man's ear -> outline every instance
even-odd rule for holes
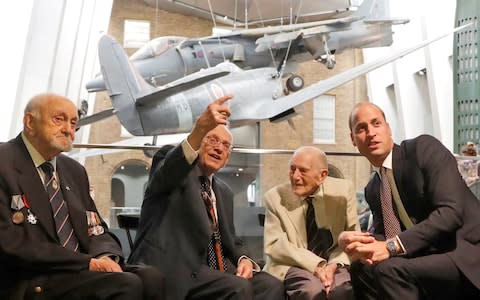
[[[328,169],[324,169],[321,171],[321,175],[322,179],[325,179],[328,175]]]
[[[33,135],[34,129],[34,124],[33,126],[34,119],[32,114],[30,113],[25,113],[24,117],[23,118],[24,130],[28,132],[31,135]]]

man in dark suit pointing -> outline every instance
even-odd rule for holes
[[[134,249],[130,257],[131,262],[157,266],[166,274],[167,292],[167,299],[265,299],[278,300],[284,298],[284,290],[282,282],[267,273],[261,272],[257,264],[249,259],[235,234],[233,219],[233,193],[227,185],[215,176],[216,172],[226,165],[231,150],[232,136],[226,126],[230,111],[226,103],[231,97],[223,97],[211,103],[198,119],[186,140],[168,152],[165,158],[152,170],[142,206],[139,228]]]
[[[32,98],[26,106],[23,120],[24,126],[23,132],[14,139],[0,146],[0,221],[0,299],[112,299],[121,300],[144,299],[161,299],[163,279],[155,268],[135,268],[135,273],[122,271],[124,267],[121,248],[116,237],[112,235],[99,215],[94,203],[89,194],[89,183],[85,169],[77,162],[59,153],[71,150],[78,118],[76,106],[67,98],[52,94],[41,94]]]
[[[373,237],[367,233],[343,232],[339,238],[339,244],[355,259],[360,259],[351,265],[351,276],[355,294],[358,299],[480,299],[480,203],[465,184],[457,169],[456,159],[437,139],[427,135],[404,141],[399,145],[394,144],[391,135],[391,130],[381,109],[372,103],[359,103],[352,111],[349,122],[353,144],[371,163],[377,174],[371,179],[365,189],[365,196],[373,214]]]

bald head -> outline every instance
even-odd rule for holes
[[[328,165],[326,156],[324,152],[317,148],[312,146],[304,146],[297,149],[292,156],[290,163],[290,180],[293,192],[297,195],[306,197],[316,192],[316,191],[328,175]]]
[[[297,157],[308,157],[311,162],[312,162],[312,166],[317,169],[323,169],[328,168],[328,164],[326,155],[323,151],[316,147],[312,146],[303,146],[296,149],[292,156],[291,161],[295,159]]]
[[[23,131],[25,136],[35,148],[46,160],[50,160],[61,152],[71,150],[78,118],[76,106],[68,98],[55,94],[47,93],[34,96],[28,103],[25,108],[23,121],[24,127]]]
[[[383,117],[384,121],[386,121],[385,113],[384,112],[380,107],[373,103],[369,102],[360,102],[356,104],[352,110],[349,117],[349,128],[351,133],[354,126],[356,116],[359,109],[363,107],[371,107],[377,109],[381,114]]]

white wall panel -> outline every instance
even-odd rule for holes
[[[78,103],[88,97],[83,84],[92,78],[97,68],[97,44],[100,33],[107,31],[113,0],[37,0],[32,2],[31,14],[23,19],[28,25],[23,51],[15,96],[9,126],[4,127],[8,138],[15,136],[22,128],[22,122],[21,118],[24,106],[33,95],[45,92],[52,92],[67,96]],[[79,138],[88,133],[88,129],[79,132]]]
[[[396,61],[389,66],[381,68],[367,75],[367,81],[370,101],[375,103],[384,109],[393,131],[393,135],[396,142],[425,133],[434,135],[442,141],[447,147],[451,148],[453,141],[453,111],[452,72],[449,59],[452,53],[453,36],[450,36],[425,48]],[[394,27],[394,42],[392,46],[382,49],[368,49],[364,50],[365,61],[370,61],[381,55],[385,55],[395,49],[402,49],[420,42],[422,40],[432,38],[452,29],[454,25],[455,0],[447,0],[438,5],[438,1],[428,0],[405,0],[403,1],[390,1],[391,15],[398,17],[408,17],[411,21],[407,24]],[[426,77],[418,77],[417,72],[425,68],[427,72]],[[394,91],[394,97],[389,96],[388,90]]]

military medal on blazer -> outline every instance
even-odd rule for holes
[[[15,211],[13,212],[12,217],[12,221],[13,223],[18,225],[22,224],[25,220],[25,216],[23,212],[22,211],[23,207],[27,209],[27,220],[30,224],[35,225],[37,222],[37,217],[31,212],[30,207],[30,206],[26,197],[23,193],[22,195],[12,195],[11,205],[11,209]]]
[[[88,236],[96,235],[100,235],[104,233],[104,229],[102,225],[101,224],[101,220],[97,212],[93,211],[86,211],[87,220],[88,228]]]

